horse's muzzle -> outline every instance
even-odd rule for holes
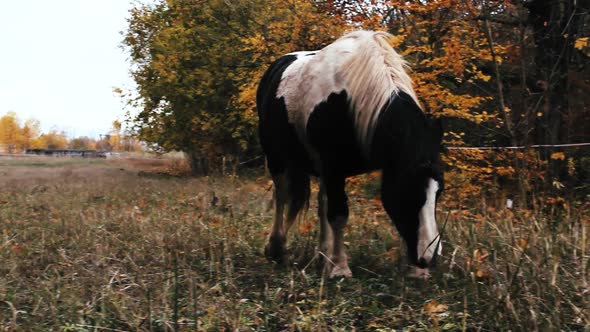
[[[417,266],[424,269],[425,268],[429,267],[429,262],[427,262],[425,258],[421,257],[423,258],[420,258],[417,262]]]
[[[433,255],[435,256],[427,260],[426,258],[422,257],[421,257],[417,260],[416,265],[420,268],[424,269],[425,268],[433,267],[434,266],[436,262],[436,257],[437,259],[438,255]]]

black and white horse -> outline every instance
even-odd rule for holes
[[[411,80],[405,70],[406,63],[388,42],[392,36],[384,32],[356,31],[347,34],[319,51],[290,53],[276,60],[264,74],[257,92],[257,103],[260,139],[274,183],[275,218],[265,251],[267,257],[279,262],[285,259],[287,233],[300,211],[308,204],[310,175],[320,178],[319,204],[320,234],[320,249],[326,257],[325,266],[331,277],[351,276],[343,243],[343,234],[348,216],[347,196],[345,192],[345,178],[377,169],[382,169],[381,197],[383,205],[406,243],[410,261],[420,269],[429,266],[441,249],[435,217],[435,205],[443,186],[442,172],[439,166],[439,154],[441,150],[442,129],[439,121],[428,119],[423,112],[413,89]]]

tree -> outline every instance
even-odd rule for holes
[[[33,143],[40,135],[41,130],[40,129],[40,122],[35,119],[28,119],[25,123],[21,130],[22,137],[23,141],[23,148],[27,149],[33,147]]]
[[[560,0],[545,1],[536,0],[527,2],[525,6],[529,11],[528,23],[532,29],[536,47],[534,52],[535,70],[534,74],[542,94],[541,108],[536,123],[537,142],[544,144],[557,144],[563,137],[563,121],[571,112],[569,93],[571,88],[569,71],[575,51],[574,43],[579,35],[581,24],[588,15],[590,8],[590,1]],[[557,175],[557,161],[547,158],[552,151],[548,151],[545,157],[552,164],[550,178]]]
[[[204,1],[162,0],[151,6],[141,5],[132,11],[124,43],[132,58],[134,77],[138,85],[137,94],[129,101],[142,109],[137,116],[130,118],[139,136],[155,149],[163,151],[176,149],[187,152],[193,170],[226,154],[242,157],[258,155],[256,136],[255,94],[260,77],[269,64],[280,55],[293,51],[319,49],[338,38],[344,30],[358,27],[386,30],[394,34],[393,45],[412,66],[416,91],[427,113],[445,119],[445,142],[450,145],[523,145],[587,140],[590,115],[588,49],[590,1],[556,0],[543,1],[449,0],[404,1],[400,0],[334,0],[320,1],[298,0]],[[492,154],[478,151],[466,153],[457,152],[447,155],[451,177],[466,179],[475,193],[481,185],[517,180],[525,196],[531,182],[552,178],[539,171],[546,164],[563,164],[561,159],[551,159],[551,150],[539,161],[534,153],[497,152]],[[473,192],[462,190],[460,194],[469,195]]]
[[[234,52],[219,51],[220,45],[233,45],[229,31],[221,31],[211,14],[212,8],[207,2],[161,1],[152,7],[143,6],[133,10],[125,43],[129,48],[135,67],[132,74],[138,85],[138,96],[135,102],[141,106],[141,112],[133,119],[140,138],[163,150],[179,150],[187,152],[194,173],[206,171],[200,165],[201,155],[210,151],[209,146],[216,140],[221,140],[218,134],[220,127],[215,122],[221,112],[226,111],[229,96],[235,91],[228,76],[229,69],[223,63],[225,59],[219,57],[234,54]],[[214,7],[221,5],[213,2]]]
[[[5,145],[7,148],[9,153],[17,153],[30,148],[43,148],[44,144],[39,137],[40,133],[40,122],[35,119],[28,119],[21,128],[21,123],[15,112],[10,112],[0,118],[0,144]]]
[[[68,145],[68,141],[64,132],[59,132],[55,129],[52,129],[49,133],[43,134],[39,137],[40,141],[41,148],[50,149],[66,149]]]
[[[110,133],[108,137],[109,143],[113,151],[122,151],[122,142],[121,144],[122,138],[121,129],[122,125],[120,121],[116,120],[112,122],[112,127]]]
[[[76,150],[91,150],[95,149],[96,143],[97,142],[93,139],[85,136],[76,138],[70,140],[69,145],[70,148]]]
[[[129,51],[134,65],[132,72],[138,87],[137,96],[130,101],[142,109],[132,120],[140,138],[159,149],[186,151],[193,173],[206,172],[205,159],[214,160],[224,154],[247,155],[256,149],[255,140],[255,118],[253,108],[255,87],[263,71],[275,56],[307,46],[319,47],[322,42],[335,37],[328,30],[336,31],[332,24],[334,20],[329,15],[321,14],[313,4],[307,1],[223,1],[219,0],[199,1],[167,0],[151,6],[142,5],[132,10],[124,43]]]
[[[0,118],[0,144],[4,144],[7,148],[9,153],[15,153],[22,149],[23,145],[23,137],[18,118],[14,112],[10,112]]]

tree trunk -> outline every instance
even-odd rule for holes
[[[536,67],[537,85],[543,92],[543,103],[537,118],[536,130],[537,144],[559,144],[561,137],[561,129],[564,116],[569,111],[568,96],[568,60],[571,54],[575,34],[576,0],[534,0],[527,4],[529,11],[529,24],[532,28],[536,46],[535,63]],[[553,149],[548,149],[541,154],[544,159],[549,160],[548,181],[558,177],[558,165],[550,157]]]
[[[206,176],[209,174],[208,163],[206,158],[201,155],[198,151],[194,150],[185,153],[185,154],[191,170],[191,174],[194,176]]]

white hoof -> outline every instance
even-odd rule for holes
[[[334,266],[330,274],[330,278],[334,278],[341,277],[350,278],[352,277],[352,273],[348,266],[348,265],[341,266],[335,265],[337,266]]]
[[[419,279],[423,279],[425,280],[430,278],[431,276],[428,268],[423,269],[415,266],[413,266],[412,269],[408,275],[408,277],[413,278]]]

